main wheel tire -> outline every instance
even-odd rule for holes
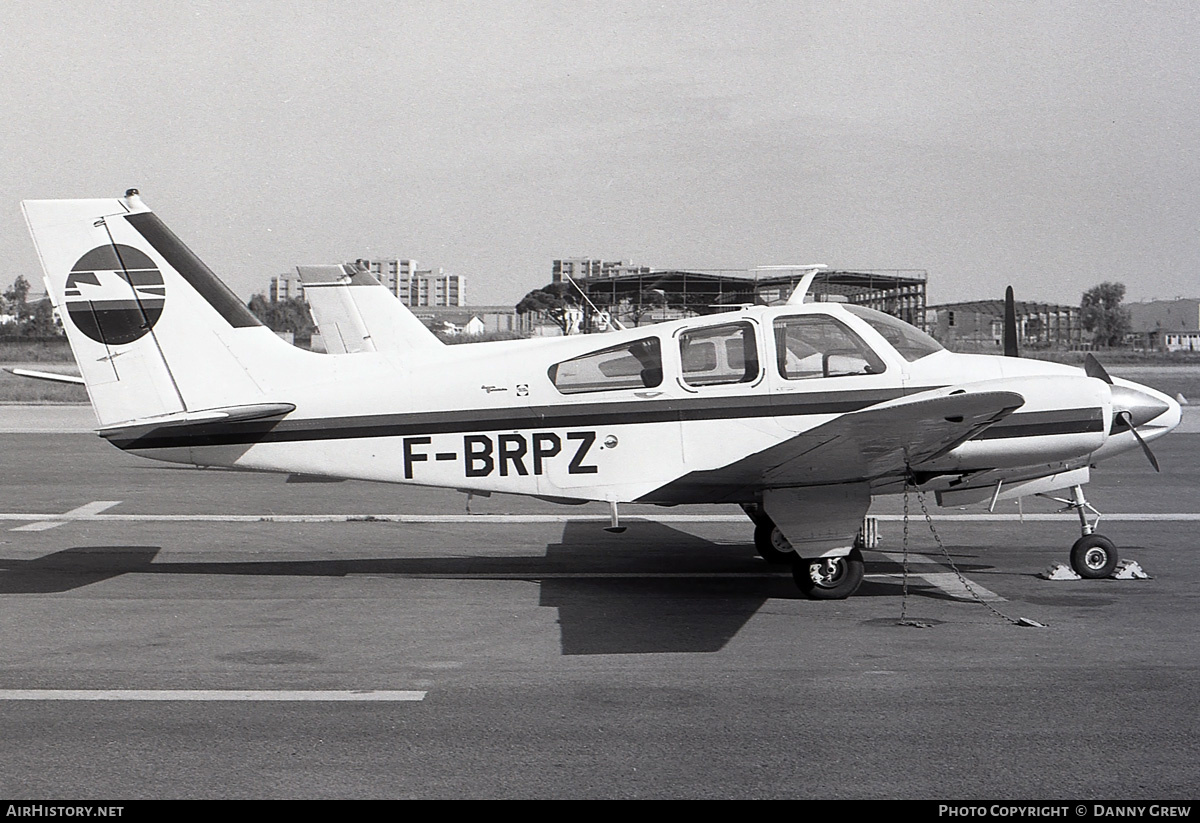
[[[854,548],[848,555],[841,557],[834,557],[799,559],[793,564],[793,576],[797,585],[805,595],[813,599],[823,600],[844,599],[855,593],[861,584],[864,576],[864,564],[861,552]]]
[[[1084,579],[1096,579],[1109,577],[1115,569],[1119,560],[1117,548],[1109,539],[1097,534],[1091,534],[1082,537],[1073,544],[1070,554],[1071,568]]]
[[[754,534],[755,548],[760,557],[770,563],[779,564],[791,564],[798,558],[790,543],[778,528],[770,519],[763,516],[762,520],[756,525]]]

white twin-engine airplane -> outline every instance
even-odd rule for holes
[[[766,561],[791,563],[798,586],[814,599],[845,598],[856,591],[864,575],[856,538],[874,496],[915,488],[934,491],[943,506],[1069,489],[1084,534],[1071,550],[1072,566],[1084,577],[1108,576],[1117,562],[1117,549],[1089,525],[1082,488],[1095,461],[1142,447],[1180,423],[1180,405],[1159,391],[1108,376],[1093,358],[1085,369],[1025,359],[949,353],[925,333],[885,314],[854,305],[801,302],[807,279],[786,306],[752,308],[593,335],[444,346],[394,299],[380,304],[377,292],[341,290],[347,317],[339,354],[305,352],[277,338],[131,191],[122,199],[24,201],[23,206],[45,273],[48,291],[59,310],[105,439],[129,453],[171,462],[531,495],[559,502],[607,501],[617,531],[619,503],[728,503],[741,505],[755,524],[755,545]],[[348,286],[353,271],[312,271],[306,283]]]

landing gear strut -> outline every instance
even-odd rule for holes
[[[1049,498],[1065,504],[1063,511],[1074,510],[1078,514],[1082,535],[1073,545],[1070,552],[1070,563],[1072,568],[1081,578],[1096,579],[1109,577],[1115,569],[1119,560],[1117,548],[1111,540],[1094,532],[1100,518],[1100,513],[1086,501],[1081,485],[1071,486],[1071,499]],[[1089,524],[1087,518],[1088,510],[1095,515],[1095,520]]]

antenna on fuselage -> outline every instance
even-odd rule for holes
[[[802,304],[812,283],[819,272],[828,268],[827,264],[802,264],[798,265],[772,265],[755,267],[755,271],[804,271],[803,275],[784,305],[798,305]]]

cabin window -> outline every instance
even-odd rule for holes
[[[689,385],[700,386],[753,382],[759,376],[760,368],[753,328],[750,323],[741,322],[685,332],[680,336],[680,348],[683,378]]]
[[[886,367],[883,361],[855,334],[844,324],[829,316],[811,314],[778,318],[774,324],[778,372],[785,379],[796,380],[882,373]]]
[[[659,338],[651,337],[618,346],[610,347],[561,362],[550,367],[547,374],[559,392],[565,394],[659,387],[663,374]]]
[[[931,354],[943,350],[942,346],[932,337],[919,329],[893,316],[863,306],[847,305],[846,310],[865,321],[889,343],[907,361],[912,362]],[[954,315],[951,311],[949,325],[954,326]]]

